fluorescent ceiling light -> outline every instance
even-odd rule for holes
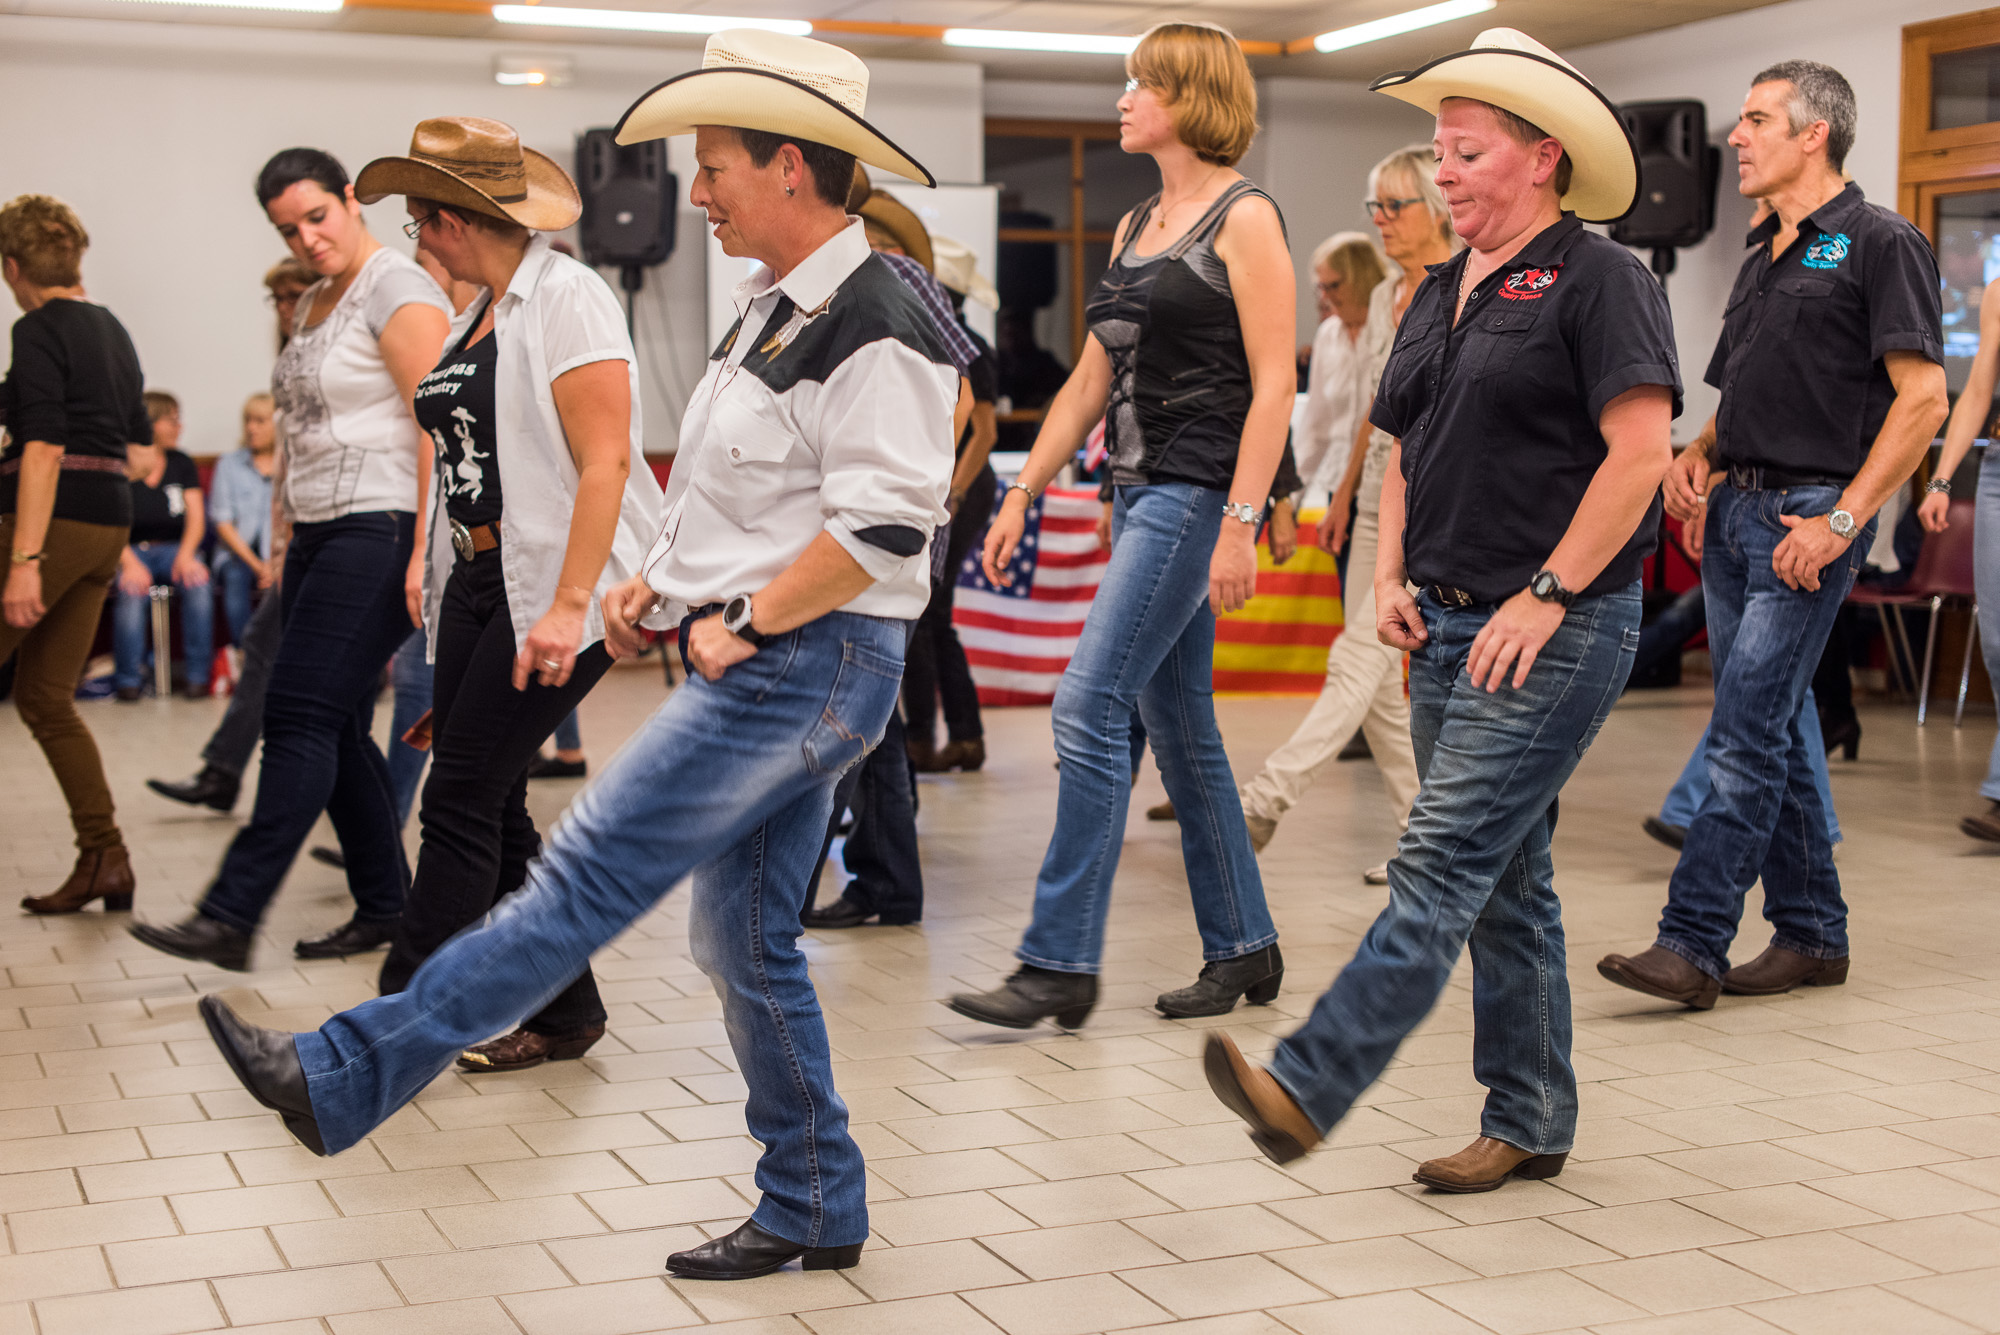
[[[513,54],[502,54],[495,57],[494,74],[495,81],[502,86],[523,87],[562,87],[571,83],[573,76],[573,62],[567,57],[524,56]]]
[[[946,28],[942,38],[944,44],[952,46],[1015,50],[1127,56],[1136,46],[1139,38],[1097,35],[993,30],[970,28]]]
[[[343,6],[343,0],[134,0],[134,2],[185,5],[193,7],[216,7],[322,13],[338,12]]]
[[[1427,27],[1486,12],[1496,7],[1496,0],[1446,0],[1440,3],[1321,34],[1312,41],[1314,49],[1323,53],[1354,47]]]
[[[491,16],[502,23],[686,34],[707,34],[734,28],[756,28],[800,36],[810,35],[813,26],[806,21],[782,20],[629,10],[609,10],[537,5],[495,4]]]

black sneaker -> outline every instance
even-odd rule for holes
[[[567,761],[558,758],[538,755],[535,759],[531,760],[526,769],[526,777],[531,780],[542,779],[568,779],[587,777],[587,760]]]

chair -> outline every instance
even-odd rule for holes
[[[1961,726],[1968,687],[1971,652],[1976,639],[1977,604],[1974,583],[1974,501],[1963,499],[1950,502],[1947,529],[1942,533],[1926,533],[1910,582],[1898,589],[1884,590],[1859,585],[1849,594],[1849,603],[1875,607],[1883,619],[1892,667],[1900,675],[1906,675],[1903,664],[1897,661],[1897,639],[1901,640],[1903,658],[1914,673],[1915,654],[1902,615],[1905,608],[1928,602],[1930,615],[1922,671],[1916,678],[1918,689],[1918,726],[1925,725],[1940,614],[1948,600],[1970,606],[1976,626],[1968,635],[1962,667],[1953,726]],[[1894,632],[1890,632],[1892,610]]]

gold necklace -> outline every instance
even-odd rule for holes
[[[1172,206],[1167,206],[1163,204],[1157,225],[1158,229],[1163,230],[1167,227],[1168,216],[1172,209],[1179,207],[1198,195],[1221,169],[1219,165],[1213,167],[1197,187]]]

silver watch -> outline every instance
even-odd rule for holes
[[[1223,513],[1225,517],[1234,518],[1249,526],[1255,527],[1261,519],[1261,508],[1246,502],[1233,502],[1225,505]]]
[[[1852,538],[1856,532],[1858,527],[1852,514],[1842,509],[1835,509],[1827,515],[1830,529],[1835,535],[1844,539]]]

